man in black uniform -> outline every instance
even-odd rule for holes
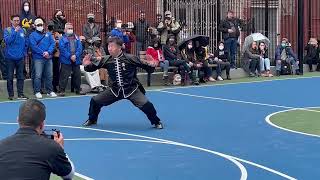
[[[132,103],[146,114],[151,123],[155,128],[159,129],[163,129],[163,126],[152,103],[146,98],[145,94],[145,90],[139,81],[137,77],[137,68],[142,68],[149,72],[153,72],[154,70],[153,64],[149,64],[146,62],[142,63],[137,57],[129,54],[124,54],[122,51],[123,42],[120,38],[116,37],[110,37],[108,40],[108,50],[111,55],[104,58],[97,58],[94,62],[88,61],[82,63],[85,65],[85,71],[92,72],[98,69],[102,68],[106,68],[108,72],[109,76],[108,85],[108,89],[98,95],[91,98],[89,110],[89,119],[82,125],[86,126],[90,126],[97,123],[98,115],[102,107],[110,105],[113,103],[123,99],[129,99]]]

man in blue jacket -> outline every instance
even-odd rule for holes
[[[122,30],[122,20],[117,20],[116,25],[116,26],[111,32],[111,36],[115,37],[119,37],[124,43],[128,43],[129,42],[129,38],[126,32]]]
[[[58,96],[53,92],[52,77],[53,79],[52,63],[52,59],[53,53],[55,46],[55,41],[52,36],[51,32],[44,32],[44,22],[42,18],[37,18],[34,23],[36,27],[36,31],[32,32],[29,37],[29,41],[32,52],[33,67],[34,77],[33,82],[33,86],[36,98],[42,98],[42,94],[40,93],[41,87],[41,80],[44,76],[44,81],[47,94],[50,97],[54,97]]]
[[[80,94],[81,74],[80,68],[82,51],[82,45],[80,40],[78,36],[74,33],[73,29],[73,25],[71,23],[67,23],[65,26],[65,33],[61,39],[60,38],[59,45],[60,55],[59,59],[61,63],[61,67],[59,84],[60,92],[59,96],[63,96],[65,95],[65,91],[68,81],[69,77],[73,72],[74,83],[73,81],[76,94]]]
[[[13,85],[14,70],[16,70],[17,82],[18,99],[27,99],[23,92],[24,84],[24,76],[23,72],[24,68],[24,56],[25,58],[28,42],[26,35],[25,30],[23,29],[19,26],[20,22],[20,20],[19,15],[13,15],[12,14],[11,19],[12,26],[5,29],[4,32],[4,38],[6,46],[5,49],[5,56],[7,64],[7,68],[8,72],[7,77],[7,89],[9,97],[8,100],[13,100],[14,96]]]
[[[290,44],[288,39],[287,38],[283,38],[280,45],[276,48],[275,56],[276,64],[276,75],[279,76],[280,76],[281,72],[281,65],[285,62],[290,63],[288,64],[292,65],[292,72],[294,72],[297,74],[295,75],[300,75],[299,68],[299,61],[296,54],[293,51]]]

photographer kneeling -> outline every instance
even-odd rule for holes
[[[41,102],[34,99],[29,99],[20,106],[18,120],[20,128],[18,130],[14,135],[0,141],[0,179],[12,180],[14,179],[49,180],[51,172],[52,173],[56,174],[64,179],[72,179],[74,172],[74,168],[73,164],[65,153],[63,148],[64,146],[64,139],[62,133],[53,133],[53,140],[41,135],[44,130],[44,122],[46,115],[45,105]]]

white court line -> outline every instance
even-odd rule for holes
[[[261,83],[268,82],[279,81],[292,80],[309,79],[316,78],[320,78],[320,76],[301,77],[299,76],[300,77],[291,78],[277,79],[259,80],[258,81],[242,82],[225,83],[219,84],[212,84],[196,86],[195,85],[187,86],[172,87],[164,88],[150,89],[145,91],[151,92],[156,91],[161,91],[179,89],[183,89],[202,88],[207,87],[224,86],[242,84]],[[51,97],[44,98],[39,100],[48,100],[67,99],[72,98],[91,97],[96,95],[94,94],[90,94],[86,95],[79,95],[63,97],[49,98]],[[15,100],[11,101],[7,100],[8,101],[1,101],[0,104],[5,103],[11,103],[22,102],[26,100]]]
[[[76,171],[75,175],[83,179],[88,180],[94,180],[94,179],[86,176],[78,173]]]
[[[220,154],[226,157],[234,159],[241,162],[246,163],[253,166],[257,167],[278,175],[287,179],[292,180],[296,180],[296,178],[290,176],[270,168],[253,162],[241,159],[236,157],[221,153],[206,149],[197,147],[195,146],[190,145],[176,142],[168,140],[139,135],[126,133],[114,131],[100,129],[83,127],[72,126],[58,125],[45,125],[47,126],[60,127],[64,128],[77,129],[90,130],[100,132],[104,132],[108,133],[125,135],[135,137],[140,137],[153,140],[160,141],[168,143],[172,143],[176,144],[183,145],[186,147],[188,147],[201,150],[207,152],[217,153],[217,155]],[[17,123],[14,123],[0,122],[0,124],[17,125]]]
[[[320,135],[311,134],[302,132],[296,131],[282,127],[275,124],[271,122],[270,118],[275,115],[280,113],[292,111],[297,110],[304,110],[307,108],[300,109],[302,108],[293,108],[295,109],[291,109],[275,112],[269,115],[265,118],[265,121],[270,125],[276,128],[286,131],[298,134],[309,136],[320,138]],[[315,111],[310,111],[313,112],[320,112],[320,111],[319,111],[313,110]],[[316,107],[308,107],[311,108],[318,108]]]
[[[167,91],[162,90],[158,92],[163,92],[165,93],[178,95],[185,96],[200,98],[207,99],[218,100],[230,102],[233,102],[247,104],[258,105],[262,106],[275,107],[287,109],[293,109],[294,107],[278,105],[271,104],[261,103],[246,101],[237,100],[231,99],[222,98],[214,97],[205,96],[189,94],[185,93],[182,93]]]

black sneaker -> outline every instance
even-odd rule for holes
[[[23,94],[20,95],[19,94],[17,99],[20,100],[25,100],[30,99],[28,97]]]
[[[157,123],[159,124],[155,124],[154,127],[154,128],[159,129],[163,129],[164,128],[162,123],[160,122]]]
[[[65,96],[65,93],[64,92],[60,92],[58,95],[58,96],[63,97]]]
[[[89,120],[89,119],[83,123],[82,126],[87,126],[96,125],[97,123],[97,121]]]
[[[13,99],[14,101],[14,97],[12,96],[8,97],[8,99],[12,101]]]

